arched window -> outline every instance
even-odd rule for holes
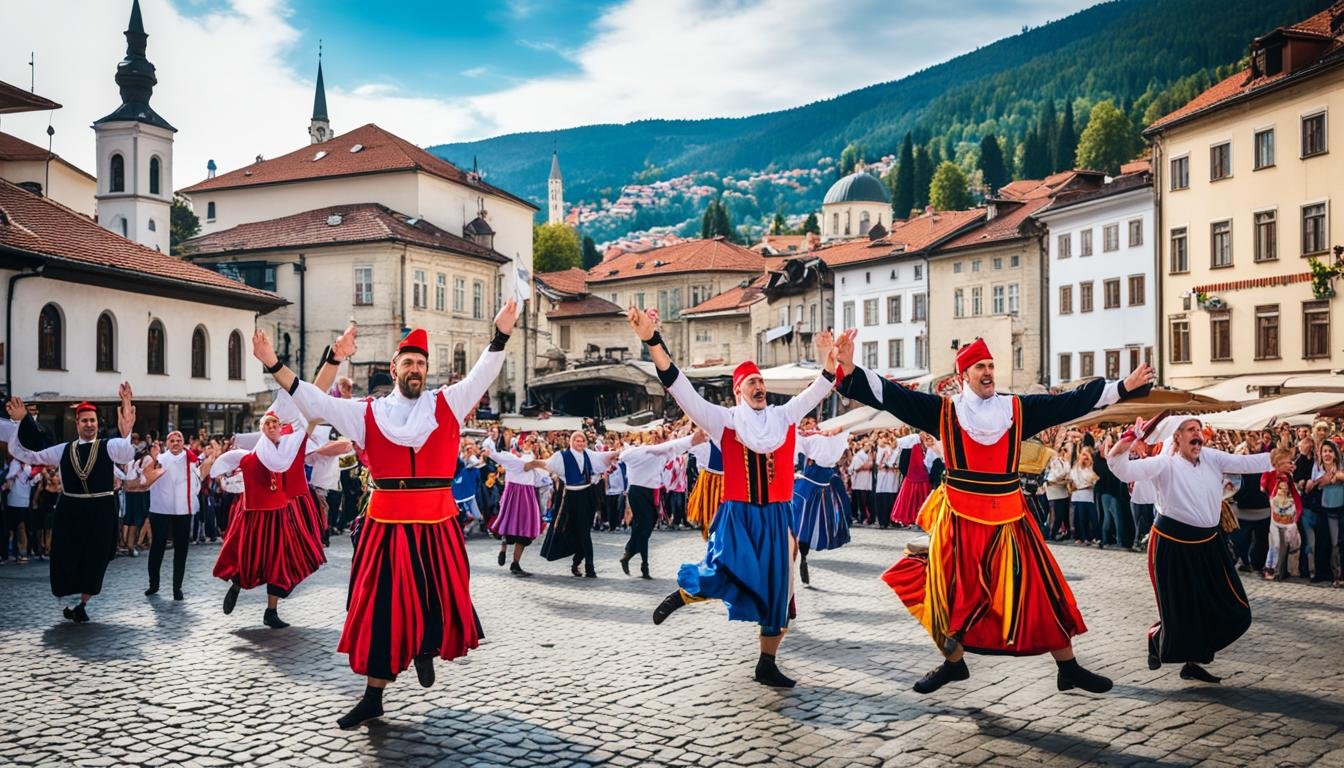
[[[452,365],[453,365],[453,372],[455,376],[465,376],[467,368],[467,358],[464,343],[460,342],[454,346]]]
[[[870,217],[869,212],[863,211],[860,216],[859,231],[859,235],[866,235],[870,227]]]
[[[147,335],[147,374],[162,374],[166,373],[165,364],[165,337],[164,326],[160,320],[154,318],[149,325]]]
[[[193,331],[191,342],[191,377],[196,378],[207,378],[207,335],[204,327],[199,325]]]
[[[40,369],[59,370],[63,368],[63,317],[59,308],[54,304],[48,303],[41,309],[38,321],[38,331],[39,335],[38,344],[38,365]]]
[[[208,201],[207,204],[207,216],[206,214],[207,221],[214,221],[216,217],[216,207],[214,201]]]
[[[834,236],[839,234],[839,213],[832,213],[832,223],[831,232]]]
[[[156,231],[157,229],[155,220],[151,218],[148,221],[147,227],[149,231]]]
[[[116,370],[115,357],[115,323],[111,312],[105,311],[98,318],[96,324],[96,371],[112,371]]]
[[[151,157],[149,167],[149,194],[156,195],[160,194],[160,173],[161,165],[159,157]]]
[[[110,192],[125,192],[125,162],[123,157],[120,153],[116,153],[111,156],[110,163]]]
[[[238,330],[234,330],[229,336],[228,345],[228,379],[233,380],[241,380],[243,376],[243,344],[242,335]]]

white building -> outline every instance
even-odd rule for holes
[[[1062,196],[1034,217],[1048,228],[1049,384],[1054,386],[1089,377],[1123,378],[1142,362],[1152,362],[1156,340],[1158,311],[1154,273],[1154,208],[1151,176],[1145,163],[1123,169],[1129,171],[1103,185],[1102,189]]]
[[[563,179],[558,161],[558,152],[553,152],[552,162],[548,182],[548,224],[564,224]]]
[[[821,222],[822,242],[859,237],[866,237],[872,227],[880,225],[885,229],[891,224],[892,216],[889,196],[886,188],[877,177],[860,169],[836,181],[828,190],[823,200]]]

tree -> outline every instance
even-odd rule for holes
[[[585,270],[590,269],[598,265],[601,261],[601,255],[597,250],[594,242],[591,237],[585,236],[582,239],[582,248],[581,265]]]
[[[815,212],[810,212],[803,224],[801,230],[801,234],[805,235],[812,234],[820,235],[820,226]]]
[[[925,147],[920,146],[915,151],[913,163],[913,190],[912,211],[922,211],[928,203],[929,186],[932,180],[933,168],[929,155]]]
[[[1037,131],[1043,142],[1046,155],[1046,166],[1047,170],[1041,177],[1051,174],[1059,169],[1055,167],[1056,158],[1055,151],[1059,130],[1058,120],[1053,99],[1047,99],[1043,106]]]
[[[578,235],[572,228],[560,223],[533,226],[533,258],[534,272],[539,273],[555,272],[577,267],[582,263],[582,249]]]
[[[720,204],[718,198],[714,198],[710,200],[702,217],[701,230],[701,239],[709,239],[714,236],[714,232],[717,222],[716,211]]]
[[[181,255],[181,242],[196,236],[201,230],[199,219],[185,201],[180,198],[174,198],[170,211],[170,252],[174,255]]]
[[[1004,161],[1004,157],[995,134],[988,134],[980,141],[980,154],[976,165],[982,171],[987,196],[995,194],[1008,183],[1009,174]]]
[[[912,135],[908,131],[903,140],[900,151],[892,191],[892,206],[894,218],[903,219],[907,218],[914,207],[914,176],[915,168]]]
[[[769,229],[769,234],[774,235],[781,235],[786,234],[788,230],[787,223],[785,219],[783,211],[779,210],[775,214]]]
[[[1072,100],[1066,100],[1064,114],[1060,126],[1055,148],[1055,170],[1068,170],[1073,167],[1076,156],[1078,141]]]
[[[962,210],[970,207],[971,203],[966,176],[959,166],[949,161],[944,161],[938,167],[931,182],[929,194],[931,206],[936,210],[943,211]]]
[[[864,149],[861,145],[851,142],[841,151],[838,167],[838,175],[842,177],[847,175],[854,171],[857,165],[862,162]]]
[[[1128,117],[1110,100],[1103,100],[1094,105],[1090,113],[1087,125],[1079,140],[1076,156],[1077,166],[1081,168],[1102,171],[1112,175],[1118,174],[1120,165],[1134,157],[1136,141],[1134,129]]]
[[[730,242],[738,242],[738,236],[732,225],[727,205],[719,197],[710,201],[702,218],[701,236],[704,240],[720,236]]]
[[[1051,160],[1049,146],[1045,137],[1040,134],[1037,129],[1031,129],[1024,140],[1021,173],[1023,178],[1036,179],[1042,179],[1050,174]]]

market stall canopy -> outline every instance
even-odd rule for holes
[[[516,432],[546,432],[557,431],[572,432],[584,428],[584,421],[583,417],[562,416],[554,416],[546,418],[527,417],[514,414],[506,414],[501,416],[500,421],[502,425]]]
[[[810,386],[820,373],[821,369],[817,366],[792,363],[763,369],[761,373],[766,385],[767,392],[782,395],[796,395]]]
[[[1180,390],[1153,389],[1146,397],[1131,399],[1115,403],[1103,409],[1093,411],[1070,423],[1070,426],[1131,424],[1138,418],[1151,418],[1164,411],[1183,414],[1202,414],[1215,412],[1232,411],[1241,407],[1238,403],[1218,400],[1206,396]]]
[[[1259,387],[1281,387],[1290,377],[1284,374],[1260,374],[1233,377],[1208,386],[1191,390],[1194,394],[1225,401],[1240,402],[1260,400]]]
[[[1205,424],[1216,429],[1242,430],[1262,429],[1271,423],[1295,415],[1317,412],[1344,402],[1344,392],[1303,392],[1262,401],[1231,412],[1207,414],[1201,417]]]
[[[646,420],[639,423],[631,423],[628,419],[639,414],[604,420],[603,425],[608,432],[626,433],[641,432],[663,426],[666,420],[660,418]]]
[[[819,428],[826,430],[836,428],[858,434],[879,430],[888,430],[900,428],[906,425],[890,413],[878,410],[869,406],[860,406],[820,423]]]
[[[582,367],[551,373],[528,382],[529,389],[540,390],[557,387],[579,385],[602,381],[642,386],[649,395],[662,396],[665,392],[656,374],[653,362],[629,360],[623,362]]]
[[[736,365],[715,365],[713,366],[691,367],[681,368],[681,370],[687,377],[693,381],[704,379],[721,378],[730,380]]]

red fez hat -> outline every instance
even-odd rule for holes
[[[733,374],[733,388],[734,390],[747,379],[750,375],[761,375],[759,368],[753,361],[745,361],[736,367]]]
[[[957,373],[963,373],[973,365],[983,360],[993,358],[984,340],[978,337],[974,342],[962,348],[956,356]]]
[[[76,416],[85,411],[90,411],[97,412],[96,406],[86,401],[73,406]]]
[[[417,328],[410,331],[400,342],[397,350],[397,354],[412,352],[418,353],[428,357],[428,345],[427,334],[425,330],[421,328]]]

